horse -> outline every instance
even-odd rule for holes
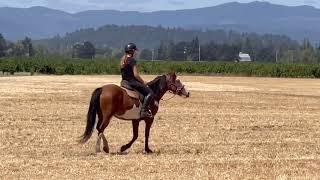
[[[122,146],[120,150],[122,153],[131,147],[134,142],[138,138],[139,122],[144,120],[146,125],[145,128],[145,152],[150,153],[154,152],[149,147],[148,141],[149,137],[150,129],[153,123],[155,115],[157,114],[159,107],[159,102],[167,91],[179,96],[187,98],[191,95],[185,88],[185,87],[177,77],[175,73],[169,73],[157,77],[146,84],[154,91],[154,98],[149,107],[153,115],[153,118],[140,118],[140,110],[142,105],[141,96],[135,94],[126,87],[122,82],[120,86],[113,84],[108,84],[93,90],[87,115],[87,121],[85,131],[78,141],[82,144],[86,143],[92,135],[95,124],[98,132],[98,136],[96,144],[96,153],[102,152],[100,151],[101,138],[103,141],[103,150],[107,153],[109,153],[109,149],[108,142],[104,134],[104,131],[110,123],[110,119],[113,117],[123,120],[132,121],[133,137],[129,143]],[[98,121],[96,125],[96,114],[98,117]]]

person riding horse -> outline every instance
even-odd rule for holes
[[[183,84],[177,77],[176,73],[174,72],[158,76],[151,81],[145,84],[141,78],[139,78],[136,67],[134,58],[134,53],[136,50],[133,51],[129,49],[136,49],[136,47],[129,45],[126,55],[122,60],[122,70],[124,78],[123,79],[129,80],[129,84],[145,93],[147,97],[144,102],[144,111],[148,111],[148,103],[150,103],[149,109],[151,110],[153,118],[141,118],[141,113],[140,98],[130,96],[129,92],[124,85],[127,86],[121,82],[121,86],[113,84],[109,84],[96,88],[92,93],[87,115],[87,121],[85,131],[78,141],[83,144],[87,142],[92,135],[94,128],[98,130],[98,135],[96,145],[96,153],[101,152],[100,145],[103,139],[103,150],[107,153],[109,153],[109,149],[108,142],[104,134],[104,131],[110,123],[112,117],[115,117],[120,120],[132,121],[133,136],[131,141],[121,147],[120,152],[124,152],[131,147],[138,137],[139,125],[140,121],[145,121],[145,153],[152,153],[152,151],[149,147],[149,137],[150,129],[154,121],[154,117],[157,113],[159,109],[159,103],[162,98],[168,91],[179,96],[188,98],[190,94],[185,88]],[[125,73],[131,73],[129,75]]]
[[[138,50],[137,46],[133,43],[128,43],[125,47],[124,52],[125,50],[125,54],[121,59],[121,67],[122,81],[125,81],[128,86],[129,86],[143,95],[144,97],[140,114],[142,119],[143,118],[152,118],[153,116],[149,108],[150,103],[154,97],[154,94],[150,87],[148,87],[147,83],[143,80],[139,74],[137,63],[135,59],[136,53]]]
[[[188,98],[190,94],[174,72],[158,76],[149,82],[144,82],[139,73],[134,56],[136,55],[137,48],[135,44],[130,43],[125,46],[125,54],[121,59],[121,71],[122,77],[121,86],[113,84],[109,84],[96,88],[92,93],[87,115],[87,121],[85,131],[78,141],[83,144],[87,142],[92,135],[94,128],[98,130],[98,135],[96,145],[96,153],[101,152],[100,145],[103,139],[103,150],[107,153],[109,153],[109,149],[108,142],[104,134],[104,131],[109,124],[112,117],[122,120],[132,121],[133,136],[131,141],[121,147],[120,151],[123,152],[131,147],[138,137],[139,125],[140,121],[145,121],[145,153],[152,153],[152,151],[149,147],[149,137],[150,129],[154,121],[154,117],[157,113],[159,109],[159,103],[162,98],[168,91],[179,96]],[[129,93],[128,89],[134,89],[136,90],[146,97],[143,98],[133,96]],[[140,99],[145,99],[142,102],[141,104]]]

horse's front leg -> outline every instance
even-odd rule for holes
[[[131,141],[127,144],[122,146],[121,148],[121,152],[124,152],[125,151],[132,146],[132,145],[138,137],[139,125],[139,120],[134,120],[132,121],[133,133],[133,137]]]
[[[148,141],[149,139],[150,129],[152,125],[153,121],[153,119],[147,119],[149,120],[145,120],[146,125],[145,130],[145,152],[148,153],[153,153],[153,152],[149,147]]]

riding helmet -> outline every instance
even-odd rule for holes
[[[136,45],[133,43],[128,43],[125,47],[125,52],[127,53],[131,53],[137,50],[138,50]]]

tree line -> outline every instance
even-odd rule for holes
[[[312,44],[306,39],[302,42],[295,41],[286,36],[267,34],[261,35],[254,33],[239,33],[234,31],[212,30],[203,31],[199,30],[187,30],[179,28],[170,28],[142,26],[124,26],[108,25],[95,29],[82,29],[72,33],[68,33],[63,37],[58,36],[48,39],[33,41],[28,37],[15,43],[6,41],[2,35],[0,37],[0,56],[11,56],[60,55],[68,57],[81,58],[120,58],[123,54],[123,48],[126,43],[131,42],[135,42],[141,50],[139,56],[140,59],[149,60],[173,60],[196,61],[200,59],[204,61],[234,61],[238,59],[239,52],[248,53],[253,61],[262,62],[308,63],[320,63],[320,44],[316,45]]]
[[[300,44],[292,44],[292,45],[284,43],[276,45],[265,43],[260,39],[254,39],[247,38],[243,41],[236,44],[220,44],[213,41],[200,45],[197,37],[189,42],[184,41],[176,43],[172,41],[161,41],[160,46],[154,49],[143,49],[140,55],[140,59],[151,60],[149,59],[168,60],[176,60],[197,61],[201,60],[206,61],[235,61],[239,60],[239,52],[248,53],[253,61],[262,62],[289,63],[307,63],[309,64],[320,63],[320,46],[314,46],[306,39]]]
[[[140,72],[146,74],[163,74],[172,71],[182,74],[222,75],[249,76],[272,77],[295,77],[316,78],[320,78],[320,64],[317,65],[313,64],[303,64],[263,63],[254,62],[250,63],[221,62],[211,62],[161,61],[140,61],[139,66]],[[70,58],[55,56],[42,58],[38,57],[8,57],[0,60],[0,71],[4,74],[13,74],[17,72],[30,72],[32,76],[34,73],[49,74],[54,74],[58,75],[69,74],[73,75],[80,74],[84,75],[97,74],[120,74],[120,65],[118,59],[96,59],[90,60]]]
[[[319,48],[320,44],[316,46],[312,44],[306,39],[302,42],[295,41],[288,37],[283,35],[248,33],[240,33],[235,31],[215,30],[188,30],[180,28],[165,28],[160,26],[156,27],[144,26],[127,26],[107,25],[96,29],[92,28],[82,29],[69,33],[62,37],[58,35],[55,37],[38,41],[34,41],[36,45],[40,45],[47,48],[49,52],[67,55],[72,54],[74,44],[89,41],[95,46],[97,57],[120,57],[123,52],[123,46],[129,42],[134,42],[143,50],[140,54],[142,59],[175,60],[195,60],[199,59],[199,43],[200,45],[200,59],[210,61],[221,60],[234,61],[237,57],[240,51],[249,54],[254,61],[273,62],[290,62],[313,63],[318,63],[320,58]]]
[[[2,34],[0,32],[0,57],[7,56],[24,56],[31,57],[35,55],[35,50],[33,46],[32,41],[30,38],[26,37],[25,39],[17,41],[16,43],[11,43],[13,42],[6,41]]]

